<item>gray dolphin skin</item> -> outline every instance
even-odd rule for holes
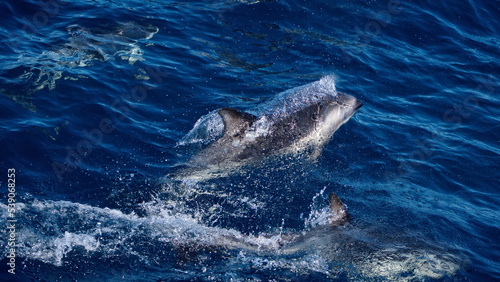
[[[219,136],[193,157],[172,175],[168,175],[164,180],[164,189],[173,195],[178,193],[187,195],[196,194],[197,187],[194,183],[214,178],[226,176],[245,163],[260,160],[264,157],[279,154],[290,154],[299,153],[305,150],[312,153],[310,157],[315,158],[320,154],[323,147],[331,138],[336,130],[343,124],[349,120],[363,104],[353,96],[336,91],[334,77],[326,76],[318,81],[288,90],[278,94],[272,99],[246,112],[231,108],[222,108],[200,119],[195,125],[193,129],[187,136],[192,136],[202,132],[201,136],[207,136],[206,132],[212,132],[221,127]],[[329,197],[331,215],[328,221],[330,226],[338,226],[343,224],[347,221],[348,215],[346,207],[338,197],[332,193]],[[182,181],[177,185],[170,181]],[[204,139],[196,137],[190,139]]]
[[[201,136],[207,136],[207,132],[213,132],[220,128],[219,137],[185,163],[175,173],[164,178],[165,190],[173,193],[178,190],[170,180],[178,180],[184,183],[180,192],[189,194],[195,193],[196,187],[191,184],[201,181],[228,175],[243,164],[257,160],[269,155],[296,153],[306,150],[313,153],[309,156],[315,158],[319,156],[323,147],[331,138],[336,130],[343,124],[349,120],[362,105],[359,100],[348,94],[337,92],[334,76],[326,76],[315,82],[291,89],[278,94],[272,99],[246,112],[231,108],[222,108],[209,114],[198,121],[185,139],[205,139],[196,135],[201,132]],[[343,224],[347,221],[348,215],[346,207],[338,197],[332,193],[329,197],[331,215],[328,223],[333,226],[338,226]]]
[[[400,242],[396,244],[376,239],[381,233],[356,227],[357,223],[347,224],[350,217],[346,206],[334,192],[328,195],[329,208],[316,209],[317,199],[322,199],[326,187],[312,199],[310,218],[305,221],[306,229],[301,231],[284,228],[285,215],[280,229],[274,229],[267,225],[266,232],[246,233],[234,228],[218,227],[219,222],[228,221],[234,216],[244,222],[260,209],[266,214],[267,208],[276,211],[274,204],[282,198],[286,204],[292,204],[289,187],[286,182],[281,184],[287,188],[280,191],[270,191],[270,197],[263,197],[267,190],[256,194],[252,185],[261,185],[264,181],[254,180],[252,172],[282,165],[284,169],[292,168],[291,173],[297,172],[288,163],[297,160],[296,164],[301,165],[304,158],[316,158],[338,128],[348,121],[363,104],[354,97],[337,91],[334,77],[326,76],[317,81],[279,93],[273,99],[244,111],[232,108],[221,108],[200,118],[189,133],[179,141],[178,145],[203,144],[207,146],[164,179],[162,200],[166,200],[170,213],[179,210],[183,217],[193,203],[195,213],[201,213],[209,218],[210,226],[190,221],[188,228],[190,234],[198,228],[202,228],[203,236],[194,240],[176,240],[173,248],[179,248],[178,254],[187,254],[181,260],[190,260],[198,251],[220,249],[238,251],[243,259],[253,257],[248,252],[261,254],[262,262],[279,267],[282,257],[299,258],[298,261],[315,260],[314,269],[325,269],[332,274],[343,268],[352,269],[371,280],[402,280],[407,281],[437,279],[453,275],[460,267],[458,260],[453,254],[442,254],[441,250],[416,246],[411,242]],[[244,176],[203,183],[202,181],[227,176],[237,171]],[[238,209],[239,205],[250,205],[253,213],[246,213],[244,209]],[[277,155],[266,164],[263,157]],[[286,260],[286,265],[298,266]],[[343,279],[335,275],[334,279]],[[237,197],[246,198],[239,201]]]
[[[191,159],[186,164],[191,167],[222,167],[237,164],[264,156],[285,152],[296,152],[309,147],[314,148],[316,158],[321,151],[322,147],[330,140],[334,132],[352,116],[363,104],[353,96],[336,91],[334,78],[329,75],[315,82],[280,93],[272,100],[247,113],[233,108],[223,108],[217,111],[223,123],[223,135]]]

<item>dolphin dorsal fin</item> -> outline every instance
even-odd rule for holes
[[[242,133],[246,129],[251,126],[257,117],[251,114],[247,113],[231,108],[221,108],[218,113],[221,117],[223,121],[224,125],[224,136],[234,137]]]
[[[337,226],[341,225],[347,221],[348,217],[347,207],[343,203],[337,195],[333,193],[330,193],[329,196],[330,210],[332,211],[332,215],[329,220],[331,225],[336,226]]]

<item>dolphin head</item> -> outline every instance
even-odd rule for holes
[[[341,124],[345,123],[358,109],[362,107],[362,102],[354,97],[350,95],[343,93],[338,93],[331,102],[327,105],[325,116],[327,117],[332,116],[336,116],[337,111],[340,114],[339,118],[344,122],[341,122]]]
[[[343,93],[338,93],[338,94],[319,103],[316,117],[317,123],[316,127],[319,132],[321,139],[325,139],[325,143],[333,134],[339,127],[350,119],[358,109],[362,107],[362,102],[350,95]]]

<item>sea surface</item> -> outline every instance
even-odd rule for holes
[[[329,1],[325,0],[155,1],[51,0],[29,1],[7,0],[0,2],[0,218],[0,281],[347,281],[500,281],[500,1]],[[164,183],[179,165],[212,140],[210,135],[187,135],[198,119],[224,106],[246,110],[259,106],[283,91],[330,76],[334,76],[337,90],[360,98],[365,105],[335,134],[314,163],[298,155],[272,159],[217,178],[195,183]],[[328,194],[334,192],[347,206],[351,219],[344,226],[333,227],[324,225],[328,211]],[[176,190],[178,198],[167,194],[166,188]]]

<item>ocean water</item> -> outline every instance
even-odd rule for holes
[[[381,281],[494,281],[500,279],[500,90],[500,7],[497,1],[331,1],[319,0],[263,1],[20,1],[2,1],[0,31],[0,131],[0,216],[4,223],[0,231],[1,281],[326,281],[330,280]],[[198,119],[224,106],[250,110],[289,89],[315,81],[327,75],[336,76],[336,89],[361,99],[365,105],[337,132],[314,163],[300,156],[277,157],[224,176],[197,183],[169,183],[178,197],[166,194],[163,179],[214,137],[209,134],[187,135]],[[343,226],[331,227],[324,225],[330,192],[336,193],[348,207],[351,219]]]

